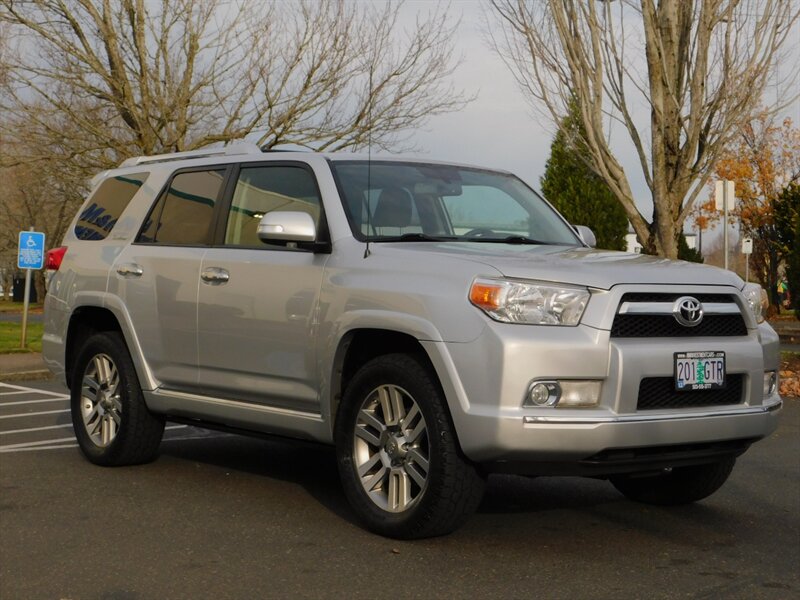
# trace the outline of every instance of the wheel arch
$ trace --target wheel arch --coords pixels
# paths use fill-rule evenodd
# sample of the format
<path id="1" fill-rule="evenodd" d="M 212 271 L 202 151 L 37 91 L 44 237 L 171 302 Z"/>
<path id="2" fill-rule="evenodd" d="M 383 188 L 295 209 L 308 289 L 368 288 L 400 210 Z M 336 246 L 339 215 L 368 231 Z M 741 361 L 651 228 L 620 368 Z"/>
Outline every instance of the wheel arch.
<path id="1" fill-rule="evenodd" d="M 70 316 L 67 330 L 65 356 L 65 374 L 68 387 L 71 387 L 74 365 L 81 348 L 87 339 L 96 333 L 110 331 L 117 331 L 121 332 L 121 328 L 115 315 L 109 310 L 100 306 L 92 305 L 82 305 L 75 308 Z"/>
<path id="2" fill-rule="evenodd" d="M 442 392 L 450 421 L 454 424 L 453 408 L 447 391 L 450 386 L 445 386 L 442 377 L 448 377 L 448 372 L 442 373 L 436 365 L 442 363 L 429 355 L 430 344 L 423 344 L 423 340 L 408 332 L 376 327 L 361 327 L 348 330 L 340 339 L 334 354 L 331 368 L 329 402 L 327 407 L 330 418 L 330 426 L 332 435 L 344 392 L 349 382 L 358 370 L 369 361 L 383 355 L 399 353 L 414 356 L 434 377 Z M 460 447 L 457 430 L 454 425 L 453 429 L 456 434 L 456 442 Z"/>
<path id="3" fill-rule="evenodd" d="M 131 326 L 128 314 L 121 302 L 105 297 L 102 305 L 94 304 L 83 304 L 76 307 L 72 312 L 67 328 L 65 348 L 65 374 L 67 385 L 71 386 L 72 371 L 74 363 L 82 343 L 95 333 L 107 331 L 116 331 L 122 335 L 132 359 L 142 389 L 152 389 L 154 385 L 150 372 L 143 358 L 138 342 Z"/>

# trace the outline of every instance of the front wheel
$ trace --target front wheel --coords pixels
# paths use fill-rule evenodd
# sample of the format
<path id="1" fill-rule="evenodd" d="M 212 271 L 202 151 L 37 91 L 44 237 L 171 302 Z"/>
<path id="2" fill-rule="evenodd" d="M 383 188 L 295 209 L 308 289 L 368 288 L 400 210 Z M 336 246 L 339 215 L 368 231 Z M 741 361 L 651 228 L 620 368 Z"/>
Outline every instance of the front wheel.
<path id="1" fill-rule="evenodd" d="M 382 535 L 404 539 L 422 538 L 446 534 L 460 526 L 477 507 L 483 494 L 484 480 L 473 465 L 461 455 L 440 386 L 429 370 L 411 355 L 394 354 L 375 358 L 360 369 L 347 387 L 336 423 L 335 434 L 338 464 L 345 494 L 358 515 L 370 530 Z"/>
<path id="2" fill-rule="evenodd" d="M 687 504 L 701 500 L 716 492 L 725 482 L 729 476 L 735 463 L 735 458 L 728 458 L 721 461 L 708 464 L 673 468 L 655 476 L 638 476 L 633 475 L 617 476 L 610 479 L 613 485 L 629 499 L 647 504 L 662 505 L 678 505 Z"/>
<path id="3" fill-rule="evenodd" d="M 128 465 L 148 462 L 156 457 L 164 428 L 164 421 L 149 412 L 146 406 L 132 360 L 122 335 L 117 332 L 102 332 L 89 337 L 79 350 L 72 377 L 71 388 L 71 414 L 77 440 L 84 455 L 93 463 L 106 466 Z"/>

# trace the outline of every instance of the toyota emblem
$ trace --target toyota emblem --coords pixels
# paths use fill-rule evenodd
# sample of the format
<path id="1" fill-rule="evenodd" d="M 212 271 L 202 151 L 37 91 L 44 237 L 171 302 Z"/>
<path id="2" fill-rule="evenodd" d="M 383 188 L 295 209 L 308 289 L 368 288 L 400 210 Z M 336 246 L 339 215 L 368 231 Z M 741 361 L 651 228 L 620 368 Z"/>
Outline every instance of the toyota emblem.
<path id="1" fill-rule="evenodd" d="M 704 316 L 702 303 L 694 297 L 684 296 L 674 301 L 672 313 L 677 322 L 686 327 L 693 327 L 700 324 Z"/>

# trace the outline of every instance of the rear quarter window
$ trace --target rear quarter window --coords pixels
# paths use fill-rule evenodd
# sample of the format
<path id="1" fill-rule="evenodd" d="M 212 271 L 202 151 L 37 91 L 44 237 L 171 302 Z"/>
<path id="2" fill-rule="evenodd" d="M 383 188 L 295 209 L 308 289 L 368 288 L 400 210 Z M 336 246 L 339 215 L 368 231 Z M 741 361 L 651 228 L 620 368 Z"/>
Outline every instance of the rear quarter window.
<path id="1" fill-rule="evenodd" d="M 80 213 L 73 231 L 79 240 L 101 240 L 107 237 L 131 200 L 148 178 L 149 173 L 143 172 L 112 177 L 102 182 Z"/>

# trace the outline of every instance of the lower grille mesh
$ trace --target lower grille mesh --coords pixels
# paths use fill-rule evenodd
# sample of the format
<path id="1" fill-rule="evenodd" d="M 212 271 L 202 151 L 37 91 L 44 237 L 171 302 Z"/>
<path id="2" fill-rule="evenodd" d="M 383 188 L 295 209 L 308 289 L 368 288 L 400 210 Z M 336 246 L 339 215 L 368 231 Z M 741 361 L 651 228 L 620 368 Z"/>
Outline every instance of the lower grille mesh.
<path id="1" fill-rule="evenodd" d="M 645 378 L 640 382 L 637 406 L 637 410 L 647 410 L 671 408 L 686 408 L 733 405 L 743 402 L 743 386 L 744 374 L 728 374 L 726 388 L 713 390 L 675 391 L 673 377 L 661 377 Z"/>

